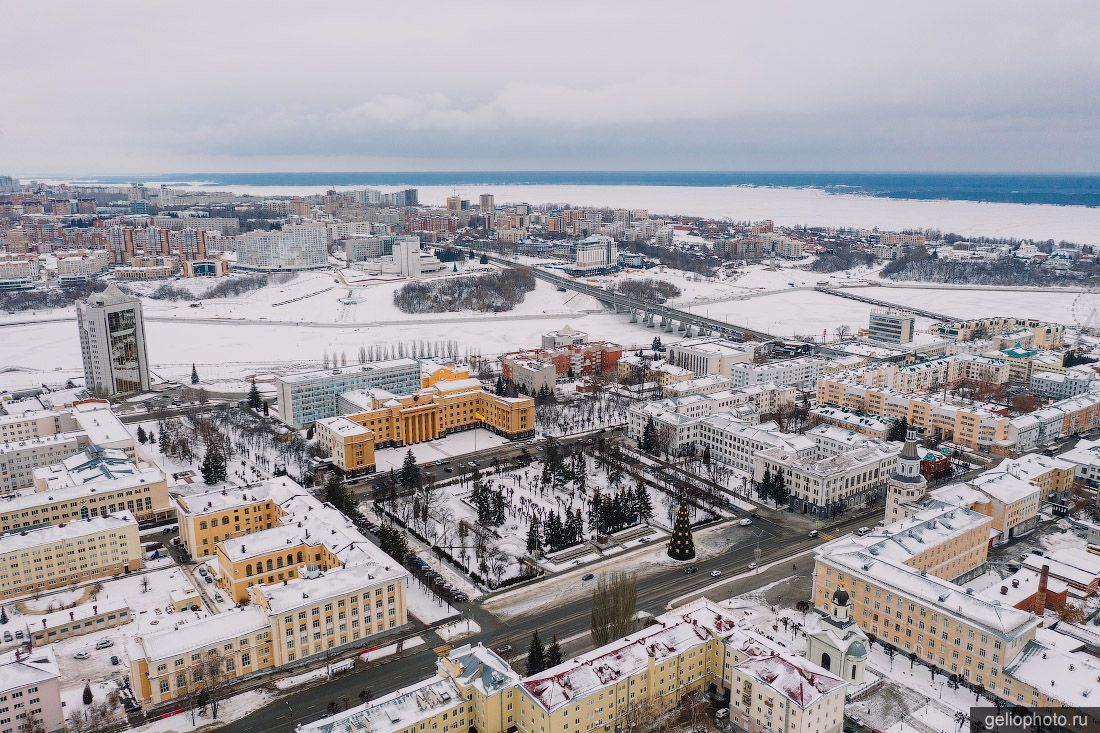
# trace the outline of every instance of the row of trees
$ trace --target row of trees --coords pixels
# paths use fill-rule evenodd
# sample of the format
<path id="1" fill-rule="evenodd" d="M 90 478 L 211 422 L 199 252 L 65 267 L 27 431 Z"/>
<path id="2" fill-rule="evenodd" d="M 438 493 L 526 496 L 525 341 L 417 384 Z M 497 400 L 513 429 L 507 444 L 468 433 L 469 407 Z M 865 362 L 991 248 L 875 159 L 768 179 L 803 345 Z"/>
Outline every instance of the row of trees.
<path id="1" fill-rule="evenodd" d="M 530 676 L 561 664 L 563 660 L 562 652 L 556 636 L 552 636 L 551 643 L 544 645 L 541 640 L 537 629 L 533 632 L 529 648 L 526 663 L 526 675 Z"/>
<path id="2" fill-rule="evenodd" d="M 756 488 L 758 496 L 763 500 L 767 501 L 769 500 L 773 501 L 778 505 L 782 505 L 786 504 L 789 498 L 789 491 L 786 485 L 785 478 L 782 473 L 778 471 L 773 475 L 769 466 L 765 471 L 761 481 L 757 484 Z"/>

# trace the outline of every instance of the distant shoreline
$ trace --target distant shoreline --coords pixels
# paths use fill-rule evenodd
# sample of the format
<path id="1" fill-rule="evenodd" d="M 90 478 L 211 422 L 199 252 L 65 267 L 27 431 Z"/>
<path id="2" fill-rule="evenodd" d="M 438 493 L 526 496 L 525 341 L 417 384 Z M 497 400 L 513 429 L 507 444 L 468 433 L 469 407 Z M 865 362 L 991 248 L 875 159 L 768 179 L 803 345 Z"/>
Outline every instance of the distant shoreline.
<path id="1" fill-rule="evenodd" d="M 237 190 L 258 187 L 299 187 L 496 186 L 643 186 L 707 188 L 750 187 L 782 189 L 810 188 L 833 194 L 852 194 L 878 198 L 926 201 L 958 201 L 1100 207 L 1100 174 L 926 173 L 801 172 L 638 171 L 423 171 L 399 172 L 172 173 L 143 176 L 101 176 L 45 179 L 116 185 L 137 181 L 153 184 L 166 183 L 190 187 Z"/>

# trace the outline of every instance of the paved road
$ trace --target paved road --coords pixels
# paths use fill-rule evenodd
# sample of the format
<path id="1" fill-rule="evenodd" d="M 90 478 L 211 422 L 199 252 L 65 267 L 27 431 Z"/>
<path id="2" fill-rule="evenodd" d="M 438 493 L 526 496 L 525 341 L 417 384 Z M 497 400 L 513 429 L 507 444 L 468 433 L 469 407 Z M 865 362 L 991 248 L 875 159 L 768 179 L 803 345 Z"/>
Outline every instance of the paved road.
<path id="1" fill-rule="evenodd" d="M 638 610 L 656 614 L 663 612 L 669 601 L 698 592 L 717 600 L 740 594 L 791 576 L 795 573 L 808 574 L 813 567 L 807 557 L 796 561 L 797 571 L 785 562 L 742 577 L 733 577 L 734 573 L 745 571 L 760 536 L 761 565 L 807 551 L 832 536 L 848 532 L 872 521 L 882 511 L 880 506 L 868 513 L 852 516 L 824 530 L 820 538 L 809 538 L 804 532 L 763 516 L 755 520 L 750 538 L 720 556 L 697 563 L 698 572 L 689 575 L 676 568 L 638 578 Z M 320 686 L 293 694 L 224 727 L 225 733 L 289 733 L 293 726 L 325 717 L 330 700 L 342 707 L 345 696 L 351 706 L 359 704 L 359 692 L 368 689 L 377 697 L 430 676 L 434 672 L 435 657 L 430 648 L 438 642 L 434 635 L 425 635 L 426 645 L 381 666 L 339 677 Z M 481 632 L 461 641 L 474 643 L 481 641 L 494 648 L 509 644 L 514 649 L 505 656 L 521 655 L 536 628 L 544 639 L 556 634 L 560 639 L 582 633 L 590 628 L 590 598 L 583 596 L 555 607 L 513 617 L 503 624 L 488 613 L 475 607 L 470 608 L 471 615 L 481 628 Z M 718 579 L 719 586 L 711 588 L 717 581 L 709 575 L 711 570 L 719 570 L 732 577 Z"/>

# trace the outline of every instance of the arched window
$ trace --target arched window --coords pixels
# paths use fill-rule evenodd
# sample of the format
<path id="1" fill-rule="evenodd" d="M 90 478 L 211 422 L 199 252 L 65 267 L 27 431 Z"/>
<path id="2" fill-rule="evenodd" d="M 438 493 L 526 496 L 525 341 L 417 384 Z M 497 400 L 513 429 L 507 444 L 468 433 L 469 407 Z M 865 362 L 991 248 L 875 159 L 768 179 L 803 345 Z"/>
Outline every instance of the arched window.
<path id="1" fill-rule="evenodd" d="M 851 670 L 851 676 L 852 680 L 855 680 L 857 676 L 857 670 L 855 665 L 853 663 Z"/>
<path id="2" fill-rule="evenodd" d="M 827 652 L 823 652 L 821 656 L 821 667 L 827 671 L 831 671 L 831 657 Z"/>
<path id="3" fill-rule="evenodd" d="M 266 560 L 266 568 L 269 572 L 273 570 L 273 563 L 271 559 Z"/>
<path id="4" fill-rule="evenodd" d="M 298 551 L 297 554 L 297 561 L 299 564 L 303 562 L 303 555 L 302 551 Z"/>
<path id="5" fill-rule="evenodd" d="M 89 511 L 87 506 L 82 506 L 80 510 L 81 520 L 85 520 L 89 519 Z"/>
<path id="6" fill-rule="evenodd" d="M 203 530 L 207 529 L 207 522 L 205 521 L 201 521 L 199 527 L 202 531 Z"/>
<path id="7" fill-rule="evenodd" d="M 246 577 L 252 575 L 252 566 L 250 563 L 246 565 Z"/>
<path id="8" fill-rule="evenodd" d="M 278 556 L 276 560 L 276 567 L 280 569 L 284 567 L 282 566 L 284 565 L 282 556 Z"/>
<path id="9" fill-rule="evenodd" d="M 294 558 L 292 553 L 288 553 L 286 557 L 286 562 L 287 566 L 291 566 L 294 565 Z"/>

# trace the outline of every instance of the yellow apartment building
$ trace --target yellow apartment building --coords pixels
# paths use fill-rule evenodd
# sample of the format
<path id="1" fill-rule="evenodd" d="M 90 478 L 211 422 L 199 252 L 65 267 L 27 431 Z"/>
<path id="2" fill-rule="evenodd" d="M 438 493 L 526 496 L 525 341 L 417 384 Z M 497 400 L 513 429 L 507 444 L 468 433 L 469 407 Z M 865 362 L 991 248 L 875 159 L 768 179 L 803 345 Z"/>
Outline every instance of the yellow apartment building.
<path id="1" fill-rule="evenodd" d="M 34 487 L 0 496 L 0 532 L 8 532 L 128 511 L 139 521 L 151 520 L 173 513 L 168 493 L 166 476 L 159 468 L 148 466 L 138 467 L 119 449 L 102 449 L 92 446 L 60 463 L 34 469 Z"/>
<path id="2" fill-rule="evenodd" d="M 315 422 L 316 434 L 319 446 L 327 452 L 333 464 L 349 475 L 372 471 L 375 467 L 375 435 L 373 431 L 345 417 L 323 418 Z"/>
<path id="3" fill-rule="evenodd" d="M 651 626 L 532 676 L 520 678 L 497 655 L 480 645 L 441 649 L 435 676 L 377 700 L 299 727 L 297 733 L 348 733 L 366 729 L 378 733 L 410 733 L 477 730 L 481 733 L 503 733 L 512 729 L 526 733 L 579 733 L 592 730 L 624 730 L 682 706 L 687 695 L 709 689 L 737 691 L 730 708 L 733 717 L 741 705 L 747 712 L 740 716 L 754 733 L 777 729 L 794 733 L 834 733 L 841 730 L 846 682 L 741 625 L 731 612 L 706 599 L 701 599 L 657 617 Z M 800 683 L 778 684 L 773 672 L 778 668 Z M 791 696 L 792 686 L 801 691 L 797 700 Z"/>
<path id="4" fill-rule="evenodd" d="M 822 377 L 816 385 L 819 405 L 833 405 L 873 416 L 891 419 L 905 418 L 909 424 L 918 428 L 926 435 L 932 435 L 970 449 L 990 449 L 995 442 L 1007 440 L 1010 418 L 973 404 L 947 402 L 934 395 L 898 392 L 887 387 L 869 387 L 841 378 Z"/>
<path id="5" fill-rule="evenodd" d="M 225 489 L 196 495 L 176 497 L 180 540 L 192 558 L 201 558 L 213 555 L 219 542 L 236 537 L 275 527 L 281 514 L 265 483 L 249 487 Z"/>
<path id="6" fill-rule="evenodd" d="M 408 572 L 371 542 L 339 510 L 321 502 L 285 475 L 245 487 L 179 498 L 178 515 L 184 544 L 194 557 L 215 556 L 211 566 L 217 584 L 245 608 L 204 618 L 135 638 L 130 646 L 131 676 L 135 690 L 146 704 L 157 706 L 200 691 L 216 671 L 222 680 L 246 676 L 361 643 L 371 637 L 407 624 L 406 597 Z M 224 665 L 211 664 L 211 658 L 224 660 Z"/>
<path id="7" fill-rule="evenodd" d="M 137 570 L 143 566 L 142 551 L 138 535 L 138 523 L 128 511 L 119 513 L 8 534 L 0 537 L 0 598 L 12 599 L 44 591 Z"/>

